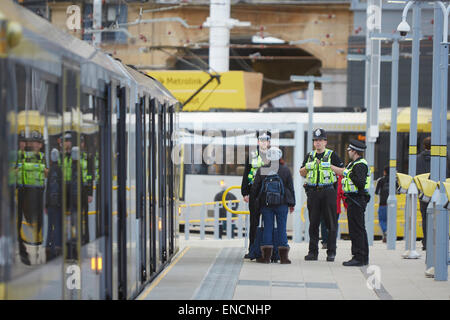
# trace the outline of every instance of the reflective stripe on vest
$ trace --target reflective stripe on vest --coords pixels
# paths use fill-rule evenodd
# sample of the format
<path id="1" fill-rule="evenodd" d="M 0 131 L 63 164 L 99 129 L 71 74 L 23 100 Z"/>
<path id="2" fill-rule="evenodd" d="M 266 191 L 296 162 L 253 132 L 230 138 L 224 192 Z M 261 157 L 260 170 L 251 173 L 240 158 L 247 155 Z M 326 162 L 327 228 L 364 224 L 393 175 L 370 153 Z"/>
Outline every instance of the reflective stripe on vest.
<path id="1" fill-rule="evenodd" d="M 252 157 L 251 165 L 252 167 L 248 175 L 249 183 L 253 183 L 257 170 L 263 165 L 263 161 L 260 155 L 258 153 L 258 156 L 253 158 Z"/>
<path id="2" fill-rule="evenodd" d="M 317 152 L 315 151 L 307 157 L 309 161 L 304 165 L 307 171 L 306 180 L 306 184 L 309 186 L 325 186 L 330 185 L 336 182 L 337 180 L 335 173 L 331 170 L 331 155 L 333 151 L 329 149 L 325 149 L 324 154 L 318 165 L 317 160 L 316 162 L 317 157 L 316 156 Z M 319 171 L 319 175 L 317 174 Z"/>
<path id="3" fill-rule="evenodd" d="M 359 158 L 359 159 L 352 163 L 351 166 L 346 168 L 343 173 L 342 185 L 344 193 L 357 193 L 358 189 L 350 178 L 350 174 L 353 168 L 356 164 L 362 163 L 366 165 L 368 168 L 368 164 L 366 160 L 362 158 Z M 364 187 L 364 191 L 368 193 L 369 192 L 370 182 L 370 173 L 368 169 L 365 185 Z"/>

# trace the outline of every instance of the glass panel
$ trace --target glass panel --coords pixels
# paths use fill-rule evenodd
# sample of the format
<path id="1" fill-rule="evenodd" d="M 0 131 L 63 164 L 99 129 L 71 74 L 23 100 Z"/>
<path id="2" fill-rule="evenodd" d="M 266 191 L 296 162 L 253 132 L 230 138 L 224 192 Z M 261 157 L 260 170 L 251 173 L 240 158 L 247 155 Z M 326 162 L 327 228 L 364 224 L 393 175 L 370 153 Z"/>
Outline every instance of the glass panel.
<path id="1" fill-rule="evenodd" d="M 80 109 L 81 98 L 80 83 L 80 75 L 79 71 L 68 66 L 63 66 L 63 112 L 64 130 L 62 138 L 62 156 L 59 162 L 62 168 L 63 184 L 63 209 L 64 215 L 63 228 L 65 273 L 65 282 L 70 285 L 65 286 L 64 295 L 64 299 L 80 299 L 81 297 L 81 237 L 82 229 L 81 200 L 82 182 L 81 159 L 82 154 L 80 142 L 81 120 L 82 119 Z"/>
<path id="2" fill-rule="evenodd" d="M 13 238 L 16 242 L 10 275 L 6 299 L 61 299 L 63 283 L 62 276 L 62 209 L 61 205 L 62 193 L 62 181 L 57 162 L 59 156 L 58 141 L 62 128 L 62 112 L 58 97 L 58 86 L 54 83 L 45 80 L 44 75 L 28 67 L 18 64 L 9 68 L 10 84 L 9 93 L 16 95 L 8 103 L 9 108 L 18 112 L 9 114 L 10 136 L 11 147 L 9 152 L 10 166 L 10 190 L 15 201 L 11 202 L 11 207 L 15 234 Z M 35 284 L 34 290 L 23 290 L 23 286 Z"/>

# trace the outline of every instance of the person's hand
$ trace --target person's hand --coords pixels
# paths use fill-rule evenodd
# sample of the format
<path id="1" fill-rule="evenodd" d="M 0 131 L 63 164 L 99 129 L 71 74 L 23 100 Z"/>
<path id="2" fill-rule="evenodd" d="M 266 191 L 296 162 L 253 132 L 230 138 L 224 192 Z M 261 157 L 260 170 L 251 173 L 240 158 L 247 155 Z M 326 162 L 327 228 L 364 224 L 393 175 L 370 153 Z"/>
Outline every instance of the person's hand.
<path id="1" fill-rule="evenodd" d="M 289 207 L 289 213 L 292 213 L 294 211 L 295 207 Z"/>
<path id="2" fill-rule="evenodd" d="M 247 195 L 243 197 L 244 200 L 247 204 L 249 201 L 249 196 Z"/>
<path id="3" fill-rule="evenodd" d="M 93 200 L 93 196 L 88 196 L 88 203 L 91 203 Z"/>

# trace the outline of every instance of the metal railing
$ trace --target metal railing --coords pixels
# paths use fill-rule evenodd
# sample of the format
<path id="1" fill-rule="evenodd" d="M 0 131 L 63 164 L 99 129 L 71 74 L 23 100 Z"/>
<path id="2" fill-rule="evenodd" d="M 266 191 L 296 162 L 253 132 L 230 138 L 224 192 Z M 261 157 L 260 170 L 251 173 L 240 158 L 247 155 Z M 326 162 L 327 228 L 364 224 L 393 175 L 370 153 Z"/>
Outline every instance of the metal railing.
<path id="1" fill-rule="evenodd" d="M 202 240 L 206 239 L 207 229 L 212 229 L 213 239 L 221 239 L 220 228 L 221 225 L 225 227 L 224 230 L 226 234 L 226 239 L 232 239 L 234 235 L 234 229 L 237 229 L 237 238 L 245 238 L 247 243 L 249 224 L 248 216 L 238 215 L 234 218 L 228 208 L 234 203 L 240 203 L 240 200 L 230 200 L 225 202 L 225 208 L 222 201 L 206 202 L 202 203 L 186 204 L 180 205 L 178 214 L 183 217 L 179 221 L 179 225 L 184 225 L 184 231 L 185 239 L 189 240 L 191 231 L 194 229 L 199 229 L 200 239 Z M 200 208 L 200 215 L 199 219 L 191 219 L 192 215 L 192 208 Z M 209 218 L 207 215 L 208 209 L 212 207 L 214 212 L 214 217 Z M 224 208 L 227 209 L 226 217 L 220 217 L 220 209 Z"/>

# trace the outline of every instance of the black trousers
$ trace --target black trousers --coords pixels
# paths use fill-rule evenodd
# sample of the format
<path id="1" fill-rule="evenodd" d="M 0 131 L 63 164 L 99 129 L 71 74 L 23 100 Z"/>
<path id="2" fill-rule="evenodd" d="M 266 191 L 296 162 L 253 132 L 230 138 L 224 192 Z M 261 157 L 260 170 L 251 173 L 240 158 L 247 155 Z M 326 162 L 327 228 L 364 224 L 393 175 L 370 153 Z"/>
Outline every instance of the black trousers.
<path id="1" fill-rule="evenodd" d="M 250 197 L 249 200 L 250 221 L 249 240 L 249 248 L 250 250 L 250 246 L 254 243 L 256 236 L 256 234 L 259 223 L 261 213 L 257 205 L 255 200 Z"/>
<path id="2" fill-rule="evenodd" d="M 369 252 L 368 239 L 366 230 L 365 225 L 365 210 L 367 205 L 367 201 L 366 196 L 362 195 L 355 195 L 350 199 L 346 199 L 348 206 L 347 211 L 349 234 L 351 241 L 351 251 L 354 258 L 359 261 L 368 263 L 369 257 Z"/>
<path id="3" fill-rule="evenodd" d="M 336 254 L 337 223 L 337 191 L 332 187 L 324 189 L 307 191 L 307 204 L 310 223 L 309 228 L 309 235 L 310 239 L 309 244 L 309 253 L 316 255 L 318 254 L 319 228 L 322 217 L 328 231 L 327 252 L 328 255 L 332 254 Z"/>
<path id="4" fill-rule="evenodd" d="M 428 203 L 427 203 L 420 201 L 420 209 L 422 217 L 422 225 L 423 235 L 422 244 L 424 248 L 426 248 L 426 244 L 427 226 L 427 215 L 426 211 L 428 206 Z"/>

